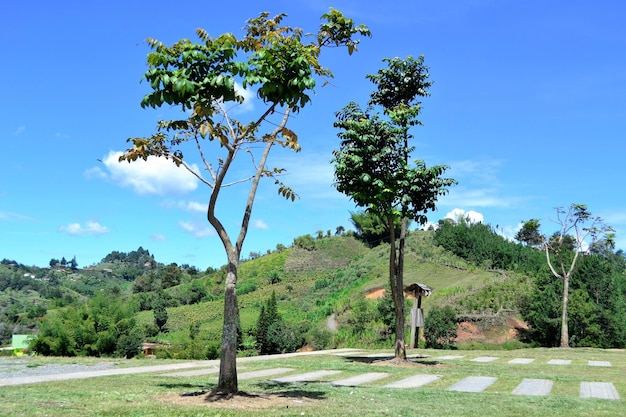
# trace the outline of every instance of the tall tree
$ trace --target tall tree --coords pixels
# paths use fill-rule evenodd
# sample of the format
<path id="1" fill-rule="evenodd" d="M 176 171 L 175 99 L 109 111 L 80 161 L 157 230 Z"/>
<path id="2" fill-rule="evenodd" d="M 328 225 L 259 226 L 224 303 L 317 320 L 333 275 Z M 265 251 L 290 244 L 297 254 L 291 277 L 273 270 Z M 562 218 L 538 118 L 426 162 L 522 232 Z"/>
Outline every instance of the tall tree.
<path id="1" fill-rule="evenodd" d="M 385 135 L 394 136 L 392 158 L 394 162 L 386 168 L 402 174 L 392 181 L 396 184 L 386 191 L 395 190 L 399 187 L 405 189 L 405 194 L 399 196 L 399 200 L 390 206 L 394 212 L 380 213 L 389 219 L 390 237 L 393 252 L 390 261 L 390 277 L 394 276 L 391 288 L 396 305 L 396 358 L 406 358 L 406 351 L 404 345 L 404 321 L 403 280 L 405 243 L 409 220 L 412 216 L 422 225 L 426 220 L 425 213 L 430 209 L 434 209 L 434 203 L 438 195 L 445 193 L 446 188 L 456 182 L 451 179 L 441 179 L 440 175 L 448 168 L 444 166 L 438 166 L 427 169 L 423 161 L 416 161 L 416 167 L 411 170 L 409 157 L 412 150 L 408 142 L 412 136 L 409 132 L 410 127 L 422 124 L 417 118 L 421 109 L 420 97 L 429 96 L 428 88 L 433 84 L 429 79 L 428 67 L 424 63 L 424 57 L 420 56 L 416 59 L 409 55 L 406 59 L 397 58 L 386 58 L 387 67 L 366 77 L 376 85 L 376 89 L 370 96 L 370 105 L 382 106 L 384 112 L 391 120 L 391 124 L 382 129 L 391 128 Z M 393 220 L 394 216 L 401 219 L 401 224 L 398 248 L 396 254 Z M 433 184 L 426 183 L 429 178 L 435 180 Z M 384 148 L 378 148 L 383 152 L 387 153 Z M 373 118 L 374 125 L 378 122 Z"/>
<path id="2" fill-rule="evenodd" d="M 427 167 L 423 161 L 415 159 L 413 167 L 407 164 L 405 155 L 413 150 L 406 147 L 404 129 L 391 121 L 381 120 L 379 116 L 362 110 L 357 104 L 351 103 L 338 113 L 335 125 L 339 130 L 340 148 L 334 151 L 335 185 L 339 191 L 349 196 L 358 206 L 363 207 L 387 221 L 388 225 L 390 248 L 389 273 L 391 291 L 395 307 L 396 324 L 395 357 L 399 359 L 406 359 L 404 328 L 405 313 L 404 308 L 403 259 L 403 241 L 396 247 L 396 230 L 395 225 L 398 219 L 411 218 L 423 225 L 426 221 L 426 213 L 430 210 L 434 210 L 438 196 L 447 193 L 447 188 L 457 182 L 452 179 L 440 177 L 448 167 L 444 166 Z"/>
<path id="3" fill-rule="evenodd" d="M 539 232 L 540 221 L 536 219 L 526 221 L 516 236 L 516 239 L 535 246 L 539 240 L 546 256 L 547 263 L 553 276 L 563 281 L 560 348 L 569 348 L 568 306 L 570 281 L 575 271 L 580 254 L 584 252 L 585 245 L 592 249 L 600 238 L 611 243 L 614 239 L 614 231 L 610 226 L 606 225 L 600 217 L 593 217 L 584 204 L 573 204 L 567 209 L 560 207 L 556 209 L 559 229 L 549 238 Z"/>
<path id="4" fill-rule="evenodd" d="M 357 49 L 356 35 L 370 36 L 369 29 L 363 25 L 355 26 L 354 22 L 333 8 L 323 18 L 317 35 L 305 35 L 302 29 L 281 25 L 284 13 L 271 18 L 267 12 L 247 21 L 244 35 L 239 39 L 229 32 L 213 38 L 204 29 L 198 29 L 199 44 L 184 38 L 170 46 L 153 39 L 147 40 L 153 50 L 147 57 L 148 69 L 144 76 L 153 90 L 142 99 L 142 107 L 180 106 L 185 113 L 182 120 L 159 121 L 157 132 L 148 137 L 128 139 L 133 144 L 120 159 L 129 162 L 150 157 L 163 157 L 184 168 L 210 188 L 207 219 L 219 236 L 227 256 L 227 276 L 225 283 L 224 318 L 219 379 L 217 390 L 226 393 L 235 393 L 238 389 L 236 366 L 238 310 L 236 289 L 238 266 L 259 182 L 262 177 L 269 177 L 275 180 L 280 195 L 292 200 L 296 197 L 294 191 L 277 178 L 283 169 L 267 167 L 269 152 L 276 145 L 296 151 L 300 149 L 297 135 L 286 126 L 292 112 L 298 112 L 309 102 L 317 77 L 332 78 L 332 72 L 319 63 L 322 47 L 345 46 L 350 54 Z M 221 191 L 226 187 L 247 182 L 249 187 L 238 232 L 233 239 L 216 212 Z M 257 118 L 245 123 L 233 118 L 230 108 L 245 101 L 241 89 L 254 89 L 264 108 Z M 237 155 L 250 155 L 252 167 L 248 177 L 232 178 L 229 174 Z M 195 148 L 205 171 L 195 170 L 183 154 L 183 145 L 188 143 Z"/>

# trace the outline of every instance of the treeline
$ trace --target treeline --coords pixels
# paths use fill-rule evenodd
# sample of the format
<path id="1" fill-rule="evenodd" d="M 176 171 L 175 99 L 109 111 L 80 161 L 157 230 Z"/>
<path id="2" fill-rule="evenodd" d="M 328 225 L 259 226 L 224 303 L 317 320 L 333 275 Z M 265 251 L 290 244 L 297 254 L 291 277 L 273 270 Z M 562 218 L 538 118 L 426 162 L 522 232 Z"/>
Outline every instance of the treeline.
<path id="1" fill-rule="evenodd" d="M 552 275 L 547 265 L 545 254 L 542 250 L 508 240 L 501 236 L 490 225 L 441 221 L 434 235 L 434 243 L 479 267 L 524 273 L 532 278 L 531 287 L 518 287 L 516 306 L 522 317 L 531 327 L 525 338 L 534 345 L 552 347 L 559 346 L 562 304 L 563 282 Z M 626 346 L 626 261 L 621 251 L 597 251 L 581 256 L 570 284 L 569 319 L 570 345 L 576 347 L 622 348 Z"/>

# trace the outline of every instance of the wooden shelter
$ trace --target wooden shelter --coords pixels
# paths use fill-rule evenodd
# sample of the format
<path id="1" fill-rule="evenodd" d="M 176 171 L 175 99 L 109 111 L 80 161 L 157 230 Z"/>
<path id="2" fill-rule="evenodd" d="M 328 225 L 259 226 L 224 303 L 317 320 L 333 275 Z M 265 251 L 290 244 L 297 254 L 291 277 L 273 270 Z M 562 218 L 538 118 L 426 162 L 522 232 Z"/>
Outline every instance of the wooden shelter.
<path id="1" fill-rule="evenodd" d="M 404 291 L 406 295 L 412 295 L 414 298 L 414 303 L 411 312 L 411 331 L 409 348 L 415 348 L 417 340 L 419 336 L 419 329 L 424 327 L 424 319 L 423 310 L 421 306 L 422 297 L 426 297 L 432 294 L 433 290 L 424 284 L 418 283 L 415 283 L 405 286 Z"/>

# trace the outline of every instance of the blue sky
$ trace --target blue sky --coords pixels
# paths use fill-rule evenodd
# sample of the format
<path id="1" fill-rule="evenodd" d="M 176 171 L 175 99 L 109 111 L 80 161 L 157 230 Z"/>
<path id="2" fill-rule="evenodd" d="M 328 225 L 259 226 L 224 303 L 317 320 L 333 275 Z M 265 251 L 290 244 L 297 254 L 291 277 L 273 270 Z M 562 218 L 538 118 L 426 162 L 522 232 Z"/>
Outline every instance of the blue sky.
<path id="1" fill-rule="evenodd" d="M 140 81 L 145 69 L 148 36 L 170 44 L 182 38 L 194 39 L 198 26 L 216 36 L 227 31 L 239 34 L 246 20 L 263 11 L 288 13 L 285 23 L 315 32 L 321 14 L 333 6 L 371 29 L 374 37 L 363 40 L 354 56 L 336 50 L 321 56 L 322 63 L 336 73 L 331 85 L 317 88 L 313 103 L 291 120 L 289 126 L 299 134 L 302 153 L 275 152 L 270 164 L 290 170 L 284 179 L 301 197 L 293 203 L 280 198 L 270 180 L 259 190 L 243 255 L 292 244 L 293 237 L 350 226 L 349 213 L 357 208 L 332 187 L 331 151 L 339 144 L 333 124 L 335 112 L 352 100 L 365 105 L 373 86 L 365 77 L 383 66 L 382 58 L 424 54 L 434 84 L 423 103 L 422 126 L 414 129 L 415 156 L 428 164 L 450 164 L 447 174 L 460 182 L 429 217 L 433 223 L 455 211 L 473 212 L 510 237 L 523 219 L 541 218 L 545 233 L 556 231 L 555 208 L 581 202 L 617 231 L 617 248 L 626 249 L 626 197 L 623 192 L 626 121 L 626 4 L 620 1 L 475 0 L 429 1 L 362 1 L 256 1 L 220 2 L 123 1 L 93 2 L 36 0 L 28 2 L 8 2 L 0 16 L 0 41 L 2 45 L 0 139 L 3 155 L 0 167 L 0 256 L 29 265 L 47 266 L 51 258 L 75 257 L 82 268 L 99 261 L 110 252 L 147 248 L 160 262 L 196 265 L 200 268 L 223 266 L 226 259 L 221 243 L 206 221 L 205 212 L 209 189 L 185 172 L 158 161 L 136 166 L 115 163 L 116 153 L 125 150 L 127 137 L 149 136 L 168 109 L 141 109 L 139 102 L 150 86 Z M 231 189 L 218 210 L 232 235 L 237 233 L 246 189 Z M 240 112 L 248 120 L 262 107 L 252 99 Z"/>

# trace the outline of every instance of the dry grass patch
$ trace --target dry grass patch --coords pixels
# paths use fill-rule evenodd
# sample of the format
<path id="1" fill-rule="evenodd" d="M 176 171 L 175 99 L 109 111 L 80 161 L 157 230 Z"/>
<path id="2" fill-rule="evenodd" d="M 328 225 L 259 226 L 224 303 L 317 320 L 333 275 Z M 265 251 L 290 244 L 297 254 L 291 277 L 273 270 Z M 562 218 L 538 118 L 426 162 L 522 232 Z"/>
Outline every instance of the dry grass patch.
<path id="1" fill-rule="evenodd" d="M 170 405 L 186 407 L 205 407 L 215 409 L 240 410 L 244 411 L 264 410 L 295 409 L 314 405 L 321 400 L 292 393 L 252 393 L 240 392 L 236 394 L 226 394 L 218 392 L 200 392 L 191 394 L 182 394 L 170 393 L 154 397 L 156 401 L 164 402 Z"/>

